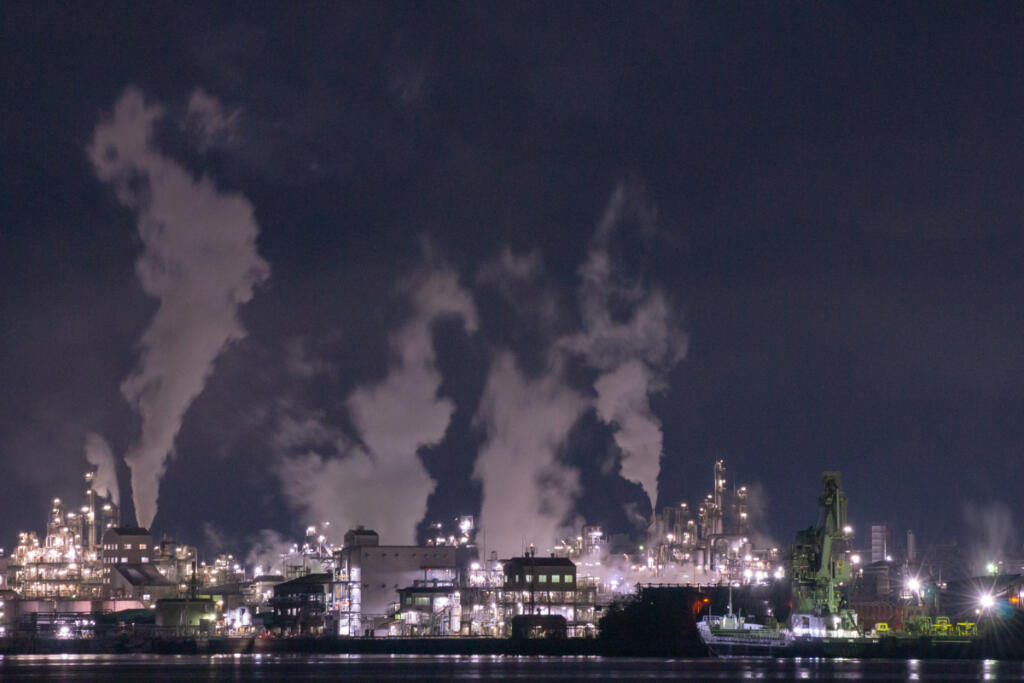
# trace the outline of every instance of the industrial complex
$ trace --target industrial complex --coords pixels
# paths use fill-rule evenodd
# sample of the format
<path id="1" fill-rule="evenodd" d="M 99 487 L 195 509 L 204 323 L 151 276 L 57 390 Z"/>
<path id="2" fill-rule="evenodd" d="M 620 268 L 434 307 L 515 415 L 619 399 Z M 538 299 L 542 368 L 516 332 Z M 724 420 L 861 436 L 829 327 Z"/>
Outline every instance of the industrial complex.
<path id="1" fill-rule="evenodd" d="M 695 506 L 684 501 L 656 512 L 643 539 L 606 535 L 600 526 L 584 524 L 576 535 L 560 539 L 544 552 L 530 547 L 511 557 L 479 548 L 474 516 L 466 515 L 431 525 L 423 545 L 393 545 L 371 528 L 348 529 L 341 544 L 331 544 L 316 526 L 271 565 L 247 567 L 230 555 L 202 559 L 196 548 L 124 523 L 117 505 L 94 492 L 92 471 L 85 474 L 81 505 L 53 498 L 42 541 L 35 531 L 21 532 L 12 553 L 0 552 L 0 638 L 95 639 L 129 634 L 174 638 L 224 637 L 449 638 L 592 638 L 599 635 L 602 616 L 610 606 L 651 587 L 693 588 L 701 592 L 728 589 L 730 615 L 733 589 L 764 598 L 747 607 L 750 623 L 777 624 L 788 616 L 786 603 L 810 631 L 832 614 L 845 634 L 896 631 L 948 613 L 973 624 L 998 607 L 1018 614 L 1024 597 L 1024 558 L 993 558 L 987 580 L 957 569 L 955 546 L 922 554 L 911 531 L 897 548 L 887 523 L 874 524 L 862 548 L 846 520 L 846 500 L 836 475 L 827 472 L 818 525 L 798 533 L 787 548 L 757 546 L 746 486 L 729 483 L 723 461 L 713 463 L 711 491 Z M 716 603 L 705 599 L 708 618 Z"/>

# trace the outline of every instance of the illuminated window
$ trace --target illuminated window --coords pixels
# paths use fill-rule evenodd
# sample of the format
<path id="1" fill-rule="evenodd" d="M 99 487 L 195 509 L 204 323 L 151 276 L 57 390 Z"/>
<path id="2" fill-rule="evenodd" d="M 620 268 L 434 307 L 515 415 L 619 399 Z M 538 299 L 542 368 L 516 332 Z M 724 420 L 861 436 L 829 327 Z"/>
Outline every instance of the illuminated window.
<path id="1" fill-rule="evenodd" d="M 130 550 L 132 549 L 132 545 L 130 543 L 127 543 L 123 545 L 125 550 Z"/>
<path id="2" fill-rule="evenodd" d="M 148 544 L 140 543 L 138 547 L 141 550 L 145 550 L 147 549 L 147 545 Z"/>
<path id="3" fill-rule="evenodd" d="M 564 582 L 567 583 L 572 583 L 573 579 L 572 575 L 564 575 Z"/>
<path id="4" fill-rule="evenodd" d="M 415 604 L 419 606 L 430 606 L 430 597 L 415 597 Z"/>
<path id="5" fill-rule="evenodd" d="M 526 574 L 525 575 L 525 581 L 528 583 L 532 583 L 533 578 L 533 574 L 528 573 Z"/>
<path id="6" fill-rule="evenodd" d="M 542 575 L 538 575 L 538 582 L 541 583 L 546 583 L 548 578 L 547 575 L 541 574 Z"/>
<path id="7" fill-rule="evenodd" d="M 561 576 L 556 574 L 551 576 L 552 583 L 560 583 L 561 577 Z"/>

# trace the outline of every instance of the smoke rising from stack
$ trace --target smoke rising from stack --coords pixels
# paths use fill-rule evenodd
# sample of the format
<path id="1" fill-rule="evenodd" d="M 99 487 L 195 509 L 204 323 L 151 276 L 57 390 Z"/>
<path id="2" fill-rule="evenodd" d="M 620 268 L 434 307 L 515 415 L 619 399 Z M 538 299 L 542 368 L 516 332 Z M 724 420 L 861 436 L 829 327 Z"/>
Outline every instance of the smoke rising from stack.
<path id="1" fill-rule="evenodd" d="M 665 389 L 668 372 L 685 356 L 687 339 L 668 300 L 660 289 L 646 287 L 642 280 L 630 278 L 613 258 L 610 243 L 616 232 L 627 229 L 624 223 L 627 219 L 637 221 L 642 232 L 654 231 L 654 216 L 640 188 L 624 183 L 615 190 L 593 235 L 585 261 L 579 270 L 581 281 L 578 294 L 582 312 L 582 331 L 560 341 L 564 348 L 581 356 L 588 366 L 601 372 L 594 384 L 597 416 L 613 428 L 615 441 L 622 452 L 622 477 L 641 485 L 654 508 L 657 498 L 657 486 L 662 450 L 662 431 L 660 421 L 650 408 L 649 397 Z"/>
<path id="2" fill-rule="evenodd" d="M 515 552 L 533 543 L 544 553 L 571 522 L 570 518 L 579 489 L 578 470 L 558 462 L 557 457 L 573 425 L 588 405 L 585 398 L 565 384 L 559 360 L 539 378 L 527 379 L 509 352 L 501 352 L 493 362 L 476 417 L 477 423 L 485 426 L 487 438 L 475 464 L 474 475 L 484 485 L 480 524 L 484 531 L 487 548 L 503 553 Z"/>
<path id="3" fill-rule="evenodd" d="M 963 507 L 963 516 L 965 525 L 973 540 L 970 547 L 971 557 L 975 566 L 971 568 L 978 573 L 986 573 L 985 567 L 988 563 L 1003 557 L 1006 552 L 1016 545 L 1017 537 L 1013 515 L 1009 507 L 1000 501 L 990 501 L 986 503 L 964 502 Z"/>
<path id="4" fill-rule="evenodd" d="M 432 329 L 438 318 L 459 317 L 467 334 L 477 330 L 477 312 L 471 296 L 459 285 L 456 273 L 445 266 L 430 266 L 404 283 L 401 291 L 413 303 L 413 317 L 390 336 L 389 345 L 394 357 L 388 376 L 378 383 L 354 389 L 345 402 L 361 443 L 353 442 L 316 419 L 305 418 L 300 429 L 322 441 L 327 433 L 339 457 L 329 457 L 315 451 L 283 459 L 278 471 L 286 497 L 294 506 L 304 509 L 307 522 L 333 521 L 340 530 L 359 523 L 374 527 L 384 543 L 414 544 L 416 526 L 426 513 L 427 500 L 435 485 L 417 453 L 421 448 L 437 445 L 444 437 L 456 406 L 450 399 L 438 395 L 443 380 L 436 366 Z"/>
<path id="5" fill-rule="evenodd" d="M 141 436 L 124 457 L 130 469 L 137 524 L 149 528 L 156 514 L 160 481 L 187 409 L 203 389 L 217 356 L 231 343 L 246 336 L 238 316 L 238 308 L 252 298 L 255 287 L 269 278 L 269 267 L 256 250 L 258 231 L 250 202 L 241 194 L 223 192 L 205 175 L 198 179 L 153 146 L 153 127 L 165 113 L 160 106 L 146 104 L 141 91 L 129 87 L 117 101 L 112 116 L 98 125 L 88 152 L 98 178 L 112 186 L 119 202 L 136 214 L 143 252 L 136 264 L 136 272 L 145 293 L 159 300 L 159 309 L 141 338 L 138 368 L 121 384 L 121 392 L 142 419 Z"/>
<path id="6" fill-rule="evenodd" d="M 93 490 L 99 497 L 108 497 L 116 505 L 120 506 L 119 488 L 114 457 L 108 442 L 101 435 L 91 433 L 86 436 L 85 449 L 86 460 L 97 468 L 92 483 Z"/>
<path id="7" fill-rule="evenodd" d="M 624 183 L 615 190 L 592 236 L 584 262 L 579 269 L 581 283 L 577 292 L 582 318 L 579 331 L 559 336 L 551 342 L 546 370 L 537 378 L 526 378 L 509 352 L 500 352 L 494 360 L 475 421 L 486 429 L 487 439 L 478 458 L 474 475 L 483 485 L 481 524 L 488 547 L 510 553 L 531 542 L 545 550 L 571 526 L 575 501 L 580 491 L 578 470 L 557 460 L 574 424 L 588 409 L 595 408 L 598 418 L 613 428 L 614 439 L 622 453 L 621 476 L 640 485 L 654 507 L 662 447 L 661 423 L 650 407 L 649 396 L 666 388 L 666 375 L 685 355 L 686 338 L 666 297 L 660 290 L 646 287 L 642 280 L 630 279 L 612 256 L 611 242 L 626 220 L 637 220 L 644 232 L 654 232 L 654 216 L 638 187 Z M 555 297 L 539 296 L 529 298 L 543 315 L 533 316 L 522 313 L 524 283 L 540 276 L 539 256 L 515 257 L 506 248 L 496 262 L 481 269 L 480 282 L 498 283 L 500 291 L 519 300 L 512 303 L 524 319 L 534 317 L 544 323 L 556 317 L 547 311 Z M 599 372 L 590 397 L 571 387 L 564 370 L 570 359 L 580 359 L 586 367 Z"/>
<path id="8" fill-rule="evenodd" d="M 295 545 L 287 540 L 277 531 L 270 529 L 263 529 L 250 539 L 250 550 L 246 556 L 246 567 L 261 567 L 264 575 L 281 574 L 285 573 L 287 558 L 295 554 Z"/>

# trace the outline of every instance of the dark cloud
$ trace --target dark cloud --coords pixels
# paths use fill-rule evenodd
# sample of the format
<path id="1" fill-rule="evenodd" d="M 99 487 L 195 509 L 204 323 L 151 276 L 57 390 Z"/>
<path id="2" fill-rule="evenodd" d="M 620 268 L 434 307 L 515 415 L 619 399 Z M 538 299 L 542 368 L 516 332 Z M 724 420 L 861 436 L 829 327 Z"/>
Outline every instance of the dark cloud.
<path id="1" fill-rule="evenodd" d="M 554 518 L 579 513 L 618 532 L 633 528 L 622 506 L 646 514 L 636 479 L 652 489 L 650 469 L 631 472 L 629 451 L 653 454 L 660 424 L 658 496 L 668 503 L 704 495 L 713 459 L 725 457 L 731 475 L 763 486 L 771 523 L 762 531 L 781 541 L 808 522 L 822 469 L 843 469 L 858 529 L 877 518 L 915 529 L 923 543 L 958 529 L 964 500 L 1001 500 L 1019 517 L 1024 376 L 1024 227 L 1019 178 L 1024 176 L 1024 99 L 1018 6 L 796 5 L 495 5 L 399 7 L 381 3 L 341 5 L 321 12 L 147 3 L 97 13 L 93 7 L 20 4 L 4 9 L 1 42 L 4 202 L 0 203 L 0 374 L 6 388 L 0 396 L 0 547 L 21 528 L 41 528 L 49 499 L 78 492 L 87 434 L 102 434 L 116 455 L 140 442 L 146 427 L 118 390 L 123 379 L 140 371 L 138 342 L 161 313 L 136 276 L 135 262 L 150 249 L 110 187 L 97 180 L 86 150 L 127 85 L 135 84 L 167 113 L 153 128 L 155 152 L 197 184 L 205 173 L 222 193 L 246 196 L 259 229 L 258 253 L 275 274 L 236 314 L 229 343 L 205 355 L 203 376 L 177 408 L 180 425 L 161 485 L 157 528 L 199 542 L 204 521 L 241 557 L 255 538 L 271 561 L 305 525 L 276 476 L 284 438 L 294 458 L 316 453 L 323 465 L 366 443 L 367 416 L 345 402 L 411 367 L 393 341 L 416 315 L 416 301 L 396 293 L 396 283 L 425 266 L 420 237 L 426 233 L 476 306 L 476 334 L 447 318 L 419 327 L 417 347 L 435 354 L 418 392 L 399 390 L 443 411 L 414 455 L 425 488 L 414 507 L 430 517 L 494 509 L 472 472 L 505 465 L 494 453 L 533 447 L 546 454 L 534 474 L 576 501 L 561 511 L 558 495 L 536 502 Z M 653 364 L 645 352 L 599 364 L 587 354 L 552 363 L 551 344 L 589 329 L 580 272 L 611 194 L 621 184 L 643 188 L 644 205 L 606 247 L 625 274 L 606 306 L 615 325 L 661 293 L 674 330 L 685 321 L 687 357 Z M 529 444 L 501 418 L 536 411 L 550 423 L 541 444 Z M 120 460 L 115 472 L 127 494 L 129 472 Z M 596 392 L 610 398 L 601 422 Z"/>

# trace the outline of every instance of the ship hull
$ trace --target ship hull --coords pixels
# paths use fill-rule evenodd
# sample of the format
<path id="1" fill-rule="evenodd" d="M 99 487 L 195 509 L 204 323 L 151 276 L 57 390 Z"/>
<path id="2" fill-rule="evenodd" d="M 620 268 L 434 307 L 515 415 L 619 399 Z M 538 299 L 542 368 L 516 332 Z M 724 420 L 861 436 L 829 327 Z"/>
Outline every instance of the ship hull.
<path id="1" fill-rule="evenodd" d="M 760 630 L 730 632 L 712 631 L 707 622 L 699 622 L 698 633 L 702 642 L 712 656 L 723 657 L 762 657 L 789 656 L 795 641 L 785 632 Z"/>

